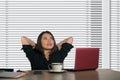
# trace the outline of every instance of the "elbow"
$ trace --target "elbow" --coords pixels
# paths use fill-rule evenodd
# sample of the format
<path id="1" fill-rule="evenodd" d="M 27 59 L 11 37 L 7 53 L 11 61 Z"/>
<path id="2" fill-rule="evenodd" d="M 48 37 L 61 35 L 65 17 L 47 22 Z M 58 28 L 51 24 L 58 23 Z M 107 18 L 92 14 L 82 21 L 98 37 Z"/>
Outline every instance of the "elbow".
<path id="1" fill-rule="evenodd" d="M 22 45 L 28 44 L 27 39 L 26 41 L 26 36 L 21 36 L 21 41 Z"/>
<path id="2" fill-rule="evenodd" d="M 23 42 L 25 38 L 25 36 L 21 36 L 21 42 Z"/>
<path id="3" fill-rule="evenodd" d="M 66 42 L 67 43 L 72 44 L 73 42 L 73 37 L 69 37 Z"/>
<path id="4" fill-rule="evenodd" d="M 26 38 L 26 36 L 21 36 L 21 40 L 22 39 Z"/>

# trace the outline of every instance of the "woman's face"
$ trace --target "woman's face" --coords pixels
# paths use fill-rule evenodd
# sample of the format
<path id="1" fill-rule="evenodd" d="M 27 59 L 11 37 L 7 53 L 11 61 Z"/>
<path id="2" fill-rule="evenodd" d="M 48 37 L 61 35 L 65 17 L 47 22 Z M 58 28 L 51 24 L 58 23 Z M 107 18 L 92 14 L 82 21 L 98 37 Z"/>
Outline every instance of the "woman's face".
<path id="1" fill-rule="evenodd" d="M 47 33 L 46 33 L 42 35 L 41 43 L 44 50 L 45 49 L 49 50 L 52 49 L 54 46 L 54 41 L 51 35 Z"/>

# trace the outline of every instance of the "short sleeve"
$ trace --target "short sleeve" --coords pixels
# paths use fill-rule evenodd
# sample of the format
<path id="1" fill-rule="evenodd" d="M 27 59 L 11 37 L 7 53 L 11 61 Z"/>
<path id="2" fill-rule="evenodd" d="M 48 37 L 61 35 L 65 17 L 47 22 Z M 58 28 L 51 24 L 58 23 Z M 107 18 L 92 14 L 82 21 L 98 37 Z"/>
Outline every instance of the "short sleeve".
<path id="1" fill-rule="evenodd" d="M 34 50 L 32 46 L 30 45 L 22 45 L 22 49 L 26 54 L 26 56 L 30 58 L 33 54 L 34 56 Z"/>
<path id="2" fill-rule="evenodd" d="M 59 52 L 61 56 L 61 58 L 63 58 L 64 59 L 67 55 L 69 51 L 73 48 L 73 45 L 72 45 L 68 43 L 64 43 L 62 46 L 62 47 L 59 51 Z"/>
<path id="3" fill-rule="evenodd" d="M 63 49 L 70 51 L 71 47 L 72 49 L 73 47 L 74 46 L 68 43 L 64 43 L 62 46 Z"/>

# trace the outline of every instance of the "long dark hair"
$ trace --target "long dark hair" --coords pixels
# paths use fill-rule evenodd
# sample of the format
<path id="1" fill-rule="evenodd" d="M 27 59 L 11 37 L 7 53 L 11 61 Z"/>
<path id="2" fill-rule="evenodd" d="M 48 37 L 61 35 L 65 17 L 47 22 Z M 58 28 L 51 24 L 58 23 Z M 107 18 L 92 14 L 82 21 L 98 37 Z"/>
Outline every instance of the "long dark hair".
<path id="1" fill-rule="evenodd" d="M 49 54 L 51 54 L 57 51 L 58 49 L 58 47 L 57 47 L 55 39 L 53 35 L 50 31 L 44 31 L 40 34 L 39 35 L 37 41 L 37 43 L 35 49 L 42 53 L 44 53 L 42 46 L 41 39 L 42 39 L 42 35 L 46 33 L 51 35 L 54 42 L 54 46 L 51 50 L 51 53 Z"/>

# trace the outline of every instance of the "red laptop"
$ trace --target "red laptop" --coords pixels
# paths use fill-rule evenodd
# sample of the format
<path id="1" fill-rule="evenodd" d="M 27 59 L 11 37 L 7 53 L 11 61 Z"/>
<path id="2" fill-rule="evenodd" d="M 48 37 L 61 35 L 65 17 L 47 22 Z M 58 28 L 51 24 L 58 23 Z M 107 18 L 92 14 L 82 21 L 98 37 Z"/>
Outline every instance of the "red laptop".
<path id="1" fill-rule="evenodd" d="M 94 70 L 98 68 L 99 56 L 99 48 L 76 48 L 75 60 L 75 64 L 74 69 L 66 69 L 69 70 L 76 70 L 74 71 L 79 70 Z"/>

